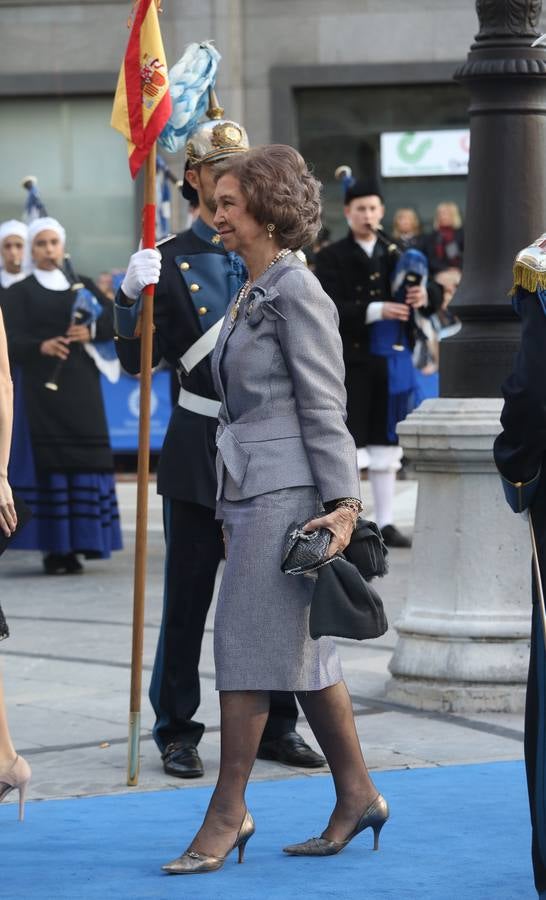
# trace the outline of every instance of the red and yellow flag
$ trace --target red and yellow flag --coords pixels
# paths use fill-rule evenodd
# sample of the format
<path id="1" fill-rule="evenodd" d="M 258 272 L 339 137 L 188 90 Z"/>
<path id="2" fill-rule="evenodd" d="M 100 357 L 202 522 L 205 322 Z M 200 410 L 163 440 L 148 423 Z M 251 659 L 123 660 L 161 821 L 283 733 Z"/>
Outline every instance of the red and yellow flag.
<path id="1" fill-rule="evenodd" d="M 111 125 L 126 137 L 128 144 L 129 165 L 131 174 L 134 179 L 170 116 L 172 107 L 169 89 L 167 66 L 158 19 L 158 0 L 139 0 L 134 16 L 127 48 L 120 72 L 112 112 Z"/>

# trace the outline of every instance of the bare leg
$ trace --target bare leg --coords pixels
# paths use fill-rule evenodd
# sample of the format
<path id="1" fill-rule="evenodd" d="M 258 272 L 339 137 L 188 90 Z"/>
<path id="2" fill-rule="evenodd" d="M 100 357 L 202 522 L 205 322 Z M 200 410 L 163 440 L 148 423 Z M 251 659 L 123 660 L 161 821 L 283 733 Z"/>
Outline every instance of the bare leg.
<path id="1" fill-rule="evenodd" d="M 369 775 L 363 756 L 355 725 L 351 701 L 344 681 L 319 691 L 297 693 L 298 699 L 316 738 L 329 764 L 334 781 L 337 801 L 323 836 L 331 841 L 342 841 L 347 838 L 368 806 L 373 802 L 378 793 Z"/>
<path id="2" fill-rule="evenodd" d="M 6 771 L 12 764 L 16 757 L 16 752 L 13 745 L 9 731 L 6 711 L 4 697 L 2 677 L 0 672 L 0 773 Z"/>
<path id="3" fill-rule="evenodd" d="M 246 811 L 245 791 L 269 712 L 269 693 L 261 691 L 220 691 L 221 720 L 221 751 L 219 777 L 203 823 L 191 844 L 191 848 L 203 854 L 224 857 L 234 843 Z"/>

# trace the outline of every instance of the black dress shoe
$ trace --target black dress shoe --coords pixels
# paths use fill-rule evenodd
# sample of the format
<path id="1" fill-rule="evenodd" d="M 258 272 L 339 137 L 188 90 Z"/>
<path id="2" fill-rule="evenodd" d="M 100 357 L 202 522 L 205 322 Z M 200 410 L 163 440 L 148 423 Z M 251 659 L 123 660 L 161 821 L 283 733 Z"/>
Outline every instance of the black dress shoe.
<path id="1" fill-rule="evenodd" d="M 384 541 L 387 547 L 406 548 L 410 548 L 412 545 L 411 539 L 405 536 L 393 525 L 389 524 L 380 529 Z"/>
<path id="2" fill-rule="evenodd" d="M 183 746 L 178 742 L 173 742 L 168 744 L 162 756 L 165 773 L 172 776 L 182 778 L 195 778 L 202 777 L 204 773 L 203 765 L 197 750 L 196 746 L 190 745 Z"/>
<path id="3" fill-rule="evenodd" d="M 312 749 L 296 731 L 287 733 L 276 739 L 261 742 L 257 754 L 257 759 L 275 761 L 294 766 L 310 768 L 316 768 L 324 766 L 326 762 L 325 758 Z"/>
<path id="4" fill-rule="evenodd" d="M 51 553 L 43 557 L 43 564 L 46 574 L 79 574 L 83 572 L 83 567 L 74 553 L 64 554 L 57 554 Z"/>
<path id="5" fill-rule="evenodd" d="M 67 574 L 80 574 L 84 572 L 84 568 L 75 553 L 71 553 L 64 556 L 66 571 Z"/>

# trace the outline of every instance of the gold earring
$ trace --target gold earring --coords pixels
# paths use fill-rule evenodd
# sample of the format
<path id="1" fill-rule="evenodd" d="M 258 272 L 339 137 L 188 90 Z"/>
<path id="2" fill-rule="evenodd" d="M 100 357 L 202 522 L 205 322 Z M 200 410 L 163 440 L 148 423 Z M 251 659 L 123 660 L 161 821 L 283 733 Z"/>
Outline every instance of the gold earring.
<path id="1" fill-rule="evenodd" d="M 274 223 L 270 223 L 266 226 L 268 233 L 269 240 L 273 238 L 273 232 L 275 231 L 275 227 L 276 227 Z"/>

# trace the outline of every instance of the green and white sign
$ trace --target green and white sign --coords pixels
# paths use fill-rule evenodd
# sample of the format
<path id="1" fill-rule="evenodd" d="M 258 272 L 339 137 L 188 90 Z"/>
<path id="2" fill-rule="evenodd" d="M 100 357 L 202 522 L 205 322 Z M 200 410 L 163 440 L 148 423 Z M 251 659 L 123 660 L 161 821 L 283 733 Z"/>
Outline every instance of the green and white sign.
<path id="1" fill-rule="evenodd" d="M 382 177 L 398 177 L 452 175 L 467 175 L 470 141 L 470 133 L 468 129 L 421 131 L 411 132 L 391 132 L 380 134 L 381 172 Z"/>

